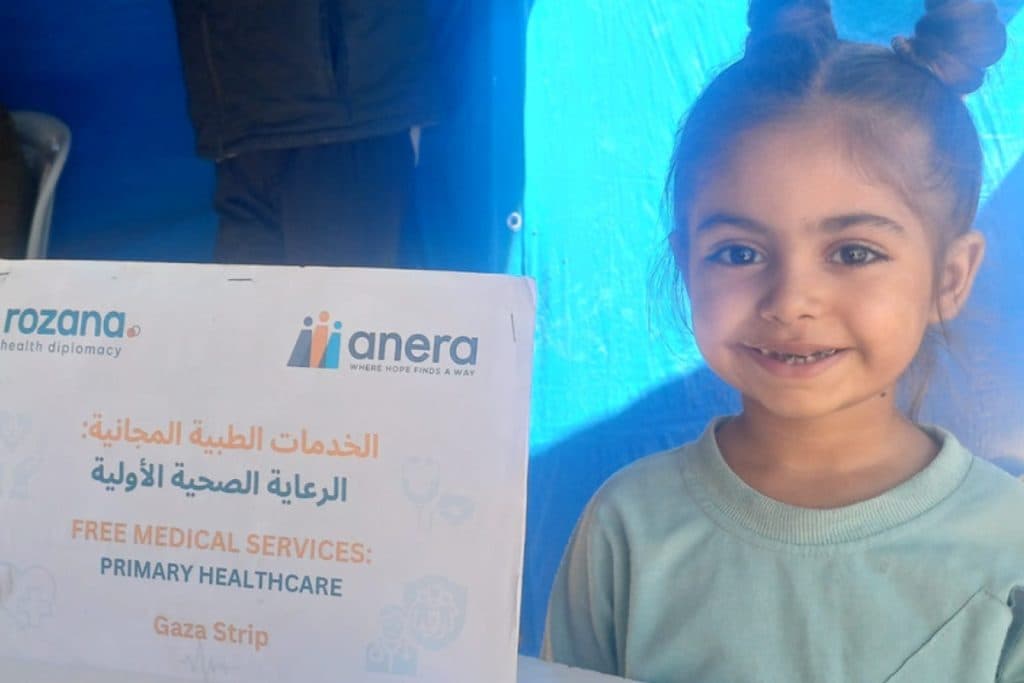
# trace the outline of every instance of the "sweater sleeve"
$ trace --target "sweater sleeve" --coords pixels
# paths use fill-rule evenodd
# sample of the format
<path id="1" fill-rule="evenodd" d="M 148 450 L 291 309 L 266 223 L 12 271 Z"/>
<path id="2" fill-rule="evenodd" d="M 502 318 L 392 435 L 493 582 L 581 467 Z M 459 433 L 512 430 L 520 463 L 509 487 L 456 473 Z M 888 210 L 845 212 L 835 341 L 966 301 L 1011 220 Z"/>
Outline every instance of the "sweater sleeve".
<path id="1" fill-rule="evenodd" d="M 600 507 L 595 498 L 588 506 L 573 533 L 554 582 L 548 608 L 542 654 L 543 659 L 614 675 L 621 675 L 616 623 L 616 607 L 621 611 L 623 606 L 614 604 L 615 586 L 615 541 L 607 526 L 600 524 Z"/>
<path id="2" fill-rule="evenodd" d="M 997 679 L 997 683 L 1024 683 L 1024 588 L 1018 586 L 1011 594 L 1009 602 L 1013 617 L 1001 655 Z"/>

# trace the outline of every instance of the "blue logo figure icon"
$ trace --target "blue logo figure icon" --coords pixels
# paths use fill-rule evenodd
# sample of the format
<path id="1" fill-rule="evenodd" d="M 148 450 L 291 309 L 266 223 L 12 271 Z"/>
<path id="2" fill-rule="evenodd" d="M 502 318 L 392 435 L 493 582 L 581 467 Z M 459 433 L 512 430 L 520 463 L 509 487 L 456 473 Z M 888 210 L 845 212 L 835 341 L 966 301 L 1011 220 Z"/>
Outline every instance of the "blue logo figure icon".
<path id="1" fill-rule="evenodd" d="M 443 577 L 425 577 L 406 586 L 405 601 L 409 630 L 414 640 L 424 648 L 436 651 L 442 649 L 456 640 L 461 633 L 465 621 L 467 597 L 465 588 Z"/>
<path id="2" fill-rule="evenodd" d="M 368 672 L 415 676 L 418 668 L 419 648 L 434 651 L 441 650 L 455 641 L 462 632 L 466 616 L 467 592 L 465 588 L 443 577 L 428 576 L 405 585 L 404 605 L 390 605 L 381 610 L 381 634 L 367 646 L 365 667 Z"/>
<path id="3" fill-rule="evenodd" d="M 415 676 L 417 672 L 417 651 L 405 636 L 405 610 L 395 604 L 384 608 L 381 612 L 381 635 L 367 646 L 366 661 L 366 671 L 371 672 L 410 676 Z"/>
<path id="4" fill-rule="evenodd" d="M 13 621 L 16 627 L 22 631 L 40 626 L 45 619 L 53 617 L 56 611 L 56 582 L 51 573 L 42 567 L 34 566 L 21 570 L 8 563 L 0 563 L 0 614 L 6 613 Z"/>

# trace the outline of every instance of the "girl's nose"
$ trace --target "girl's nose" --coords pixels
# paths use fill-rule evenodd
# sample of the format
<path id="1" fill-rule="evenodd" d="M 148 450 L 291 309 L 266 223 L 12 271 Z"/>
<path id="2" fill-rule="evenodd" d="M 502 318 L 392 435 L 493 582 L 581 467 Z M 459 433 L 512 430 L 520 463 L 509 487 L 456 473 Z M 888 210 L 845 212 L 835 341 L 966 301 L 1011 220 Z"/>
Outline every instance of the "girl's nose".
<path id="1" fill-rule="evenodd" d="M 778 324 L 791 324 L 803 319 L 813 319 L 819 317 L 823 310 L 823 284 L 820 273 L 816 272 L 811 266 L 785 262 L 776 264 L 765 272 L 766 277 L 764 294 L 759 303 L 758 312 L 762 318 Z"/>

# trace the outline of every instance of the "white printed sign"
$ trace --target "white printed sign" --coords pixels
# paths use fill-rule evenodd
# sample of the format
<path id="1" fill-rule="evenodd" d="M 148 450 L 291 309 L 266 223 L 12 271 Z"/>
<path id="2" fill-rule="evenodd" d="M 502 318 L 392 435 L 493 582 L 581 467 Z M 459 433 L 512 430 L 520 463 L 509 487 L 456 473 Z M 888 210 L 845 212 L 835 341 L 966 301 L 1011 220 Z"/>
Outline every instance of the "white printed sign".
<path id="1" fill-rule="evenodd" d="M 15 671 L 19 680 L 118 680 L 136 675 L 152 680 L 514 682 L 524 527 L 528 409 L 535 295 L 531 282 L 513 277 L 401 271 L 80 262 L 0 262 L 0 681 Z"/>

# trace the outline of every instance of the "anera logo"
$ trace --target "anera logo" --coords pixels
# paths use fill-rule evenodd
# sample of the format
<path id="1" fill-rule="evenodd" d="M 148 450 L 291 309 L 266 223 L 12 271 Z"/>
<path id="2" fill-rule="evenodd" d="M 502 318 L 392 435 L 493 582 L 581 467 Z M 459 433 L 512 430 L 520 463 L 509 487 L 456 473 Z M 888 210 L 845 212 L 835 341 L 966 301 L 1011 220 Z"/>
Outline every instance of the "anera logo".
<path id="1" fill-rule="evenodd" d="M 304 368 L 339 369 L 343 350 L 351 361 L 358 362 L 410 363 L 416 366 L 450 364 L 456 366 L 475 366 L 477 362 L 479 339 L 475 337 L 417 333 L 405 335 L 392 331 L 375 331 L 357 330 L 348 335 L 347 341 L 343 342 L 341 321 L 331 322 L 331 315 L 326 311 L 321 311 L 315 323 L 312 316 L 307 316 L 293 346 L 287 366 Z"/>
<path id="2" fill-rule="evenodd" d="M 299 333 L 287 365 L 293 367 L 332 369 L 338 369 L 340 360 L 342 323 L 338 321 L 333 322 L 333 331 L 329 330 L 328 324 L 330 317 L 328 312 L 324 311 L 319 314 L 315 329 L 313 318 L 308 315 L 304 320 L 304 327 Z"/>

